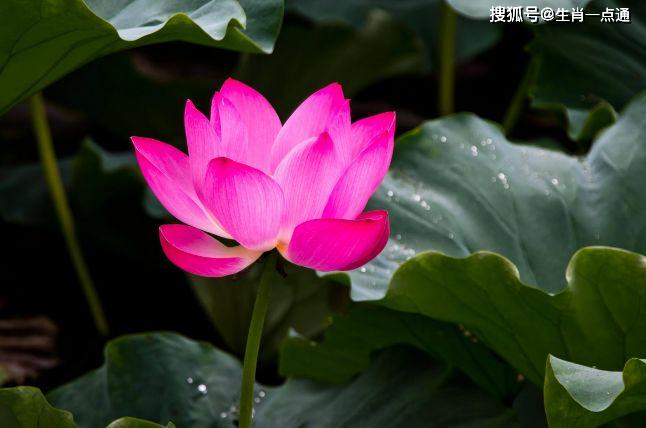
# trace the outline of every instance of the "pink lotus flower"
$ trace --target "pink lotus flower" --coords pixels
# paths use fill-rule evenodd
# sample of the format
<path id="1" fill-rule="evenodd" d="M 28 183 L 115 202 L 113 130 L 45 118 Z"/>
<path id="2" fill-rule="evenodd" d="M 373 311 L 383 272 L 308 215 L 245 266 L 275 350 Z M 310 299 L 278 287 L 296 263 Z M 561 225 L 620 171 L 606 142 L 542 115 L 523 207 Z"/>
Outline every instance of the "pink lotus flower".
<path id="1" fill-rule="evenodd" d="M 369 198 L 378 187 L 389 167 L 394 144 L 395 114 L 390 111 L 351 123 L 349 101 L 345 99 L 340 85 L 335 83 L 323 88 L 306 99 L 283 125 L 269 102 L 255 90 L 233 79 L 228 79 L 212 99 L 210 120 L 188 100 L 186 104 L 185 121 L 188 156 L 170 145 L 148 138 L 132 137 L 141 171 L 155 195 L 171 214 L 185 224 L 170 224 L 160 226 L 161 245 L 168 258 L 183 270 L 202 276 L 220 277 L 236 273 L 253 263 L 263 252 L 277 248 L 284 257 L 293 263 L 322 271 L 349 270 L 359 267 L 378 255 L 386 244 L 389 233 L 388 214 L 384 211 L 362 212 Z M 241 245 L 232 247 L 226 246 L 207 233 L 237 241 Z"/>

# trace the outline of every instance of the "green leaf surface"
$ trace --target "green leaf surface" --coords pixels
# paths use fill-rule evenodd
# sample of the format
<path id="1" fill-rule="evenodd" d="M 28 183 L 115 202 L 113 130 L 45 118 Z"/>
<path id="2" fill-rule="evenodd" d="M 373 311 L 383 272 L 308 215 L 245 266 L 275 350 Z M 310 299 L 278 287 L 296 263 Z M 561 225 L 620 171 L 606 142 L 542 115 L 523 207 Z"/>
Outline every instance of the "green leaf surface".
<path id="1" fill-rule="evenodd" d="M 598 0 L 591 3 L 586 11 L 598 13 L 606 8 L 629 7 L 631 15 L 631 23 L 601 23 L 599 17 L 586 17 L 585 23 L 552 23 L 537 27 L 534 40 L 529 49 L 539 60 L 539 67 L 536 81 L 530 90 L 534 107 L 551 109 L 564 113 L 569 122 L 568 131 L 572 137 L 580 133 L 590 110 L 595 109 L 600 101 L 605 100 L 616 109 L 622 109 L 637 92 L 646 89 L 646 3 L 639 0 Z"/>
<path id="2" fill-rule="evenodd" d="M 300 23 L 291 23 L 283 28 L 274 53 L 270 56 L 252 55 L 244 57 L 235 76 L 250 85 L 265 95 L 284 119 L 302 101 L 313 92 L 335 81 L 342 84 L 346 96 L 352 96 L 365 87 L 388 77 L 419 73 L 425 69 L 425 56 L 423 44 L 415 34 L 383 12 L 371 13 L 364 27 L 356 29 L 340 24 L 324 24 L 314 27 Z"/>
<path id="3" fill-rule="evenodd" d="M 549 292 L 558 292 L 566 286 L 564 273 L 570 258 L 579 248 L 595 245 L 607 245 L 646 254 L 646 201 L 643 190 L 646 185 L 646 150 L 642 149 L 646 137 L 646 95 L 642 94 L 629 105 L 614 125 L 602 132 L 585 158 L 577 158 L 544 149 L 513 144 L 507 141 L 498 127 L 467 113 L 429 122 L 398 139 L 390 172 L 367 208 L 389 210 L 391 226 L 390 240 L 384 251 L 368 265 L 349 273 L 352 283 L 352 297 L 356 300 L 375 300 L 383 297 L 393 274 L 407 259 L 424 250 L 435 250 L 451 256 L 462 257 L 480 250 L 493 251 L 511 260 L 518 270 L 522 281 Z"/>
<path id="4" fill-rule="evenodd" d="M 589 111 L 577 110 L 566 110 L 567 127 L 568 133 L 570 138 L 576 141 L 583 142 L 588 142 L 593 140 L 602 130 L 616 122 L 618 116 L 614 108 L 608 102 L 601 101 Z"/>
<path id="5" fill-rule="evenodd" d="M 577 364 L 551 356 L 547 361 L 545 384 L 545 407 L 550 427 L 585 428 L 601 426 L 629 414 L 646 410 L 646 360 L 632 358 L 626 362 L 623 372 L 602 370 Z M 643 413 L 641 418 L 635 418 L 634 422 L 626 421 L 621 426 L 643 426 Z"/>
<path id="6" fill-rule="evenodd" d="M 335 383 L 346 382 L 369 366 L 371 354 L 378 350 L 399 344 L 411 345 L 429 353 L 436 359 L 464 371 L 476 383 L 495 396 L 501 399 L 511 396 L 517 389 L 515 372 L 490 353 L 488 349 L 474 339 L 468 331 L 461 331 L 458 326 L 433 320 L 420 315 L 401 312 L 371 305 L 359 305 L 344 315 L 335 316 L 331 325 L 325 332 L 325 339 L 318 344 L 301 337 L 291 337 L 284 342 L 280 356 L 280 370 L 282 375 L 292 377 L 304 377 L 325 382 Z"/>
<path id="7" fill-rule="evenodd" d="M 177 40 L 217 47 L 253 52 L 271 52 L 281 24 L 283 11 L 282 0 L 160 0 L 153 2 L 138 0 L 105 1 L 101 0 L 7 0 L 0 3 L 0 115 L 19 102 L 83 64 L 108 53 L 154 43 Z"/>
<path id="8" fill-rule="evenodd" d="M 13 388 L 0 389 L 0 426 L 3 428 L 76 428 L 72 415 L 69 412 L 56 409 L 49 404 L 39 389 L 31 387 L 17 387 Z"/>
<path id="9" fill-rule="evenodd" d="M 501 256 L 485 252 L 480 252 L 466 258 L 454 258 L 436 253 L 421 254 L 407 263 L 394 275 L 390 289 L 382 304 L 394 309 L 421 314 L 444 321 L 461 323 L 534 383 L 541 386 L 543 380 L 545 359 L 549 353 L 571 361 L 610 370 L 622 368 L 626 359 L 646 354 L 646 339 L 642 333 L 646 325 L 646 257 L 622 250 L 602 247 L 593 247 L 579 250 L 567 268 L 568 287 L 554 296 L 519 280 L 516 267 Z"/>
<path id="10" fill-rule="evenodd" d="M 329 316 L 334 311 L 340 310 L 348 300 L 348 289 L 332 281 L 320 278 L 313 271 L 285 262 L 286 277 L 281 277 L 274 271 L 274 286 L 271 291 L 269 308 L 264 325 L 260 355 L 260 360 L 269 360 L 275 358 L 281 344 L 291 328 L 306 337 L 313 337 L 322 332 L 329 323 Z M 262 273 L 262 264 L 257 263 L 237 275 L 221 278 L 207 278 L 190 275 L 189 278 L 199 302 L 224 340 L 229 350 L 239 356 L 243 356 L 257 287 Z"/>
<path id="11" fill-rule="evenodd" d="M 76 428 L 73 417 L 69 412 L 57 409 L 50 405 L 39 389 L 32 387 L 15 387 L 11 388 L 0 389 L 0 427 L 5 428 Z M 148 421 L 130 417 L 124 417 L 110 423 L 106 428 L 176 428 L 172 422 L 164 426 Z"/>
<path id="12" fill-rule="evenodd" d="M 493 6 L 514 7 L 522 7 L 533 6 L 537 7 L 539 11 L 544 8 L 549 7 L 555 10 L 559 8 L 563 8 L 570 10 L 575 7 L 584 7 L 592 0 L 500 0 L 493 2 L 490 0 L 447 0 L 448 3 L 458 12 L 466 16 L 477 19 L 489 18 L 491 13 L 490 11 Z"/>
<path id="13" fill-rule="evenodd" d="M 439 30 L 440 8 L 443 0 L 412 0 L 404 1 L 370 0 L 287 0 L 286 9 L 300 14 L 317 23 L 340 22 L 360 29 L 365 23 L 370 13 L 378 9 L 385 11 L 403 24 L 415 31 L 425 44 L 429 63 L 432 70 L 437 67 L 436 61 L 439 56 L 438 47 L 440 43 Z M 456 57 L 458 61 L 465 61 L 496 44 L 502 35 L 502 27 L 483 22 L 475 21 L 459 16 L 457 22 L 456 45 Z"/>
<path id="14" fill-rule="evenodd" d="M 207 344 L 195 342 L 174 334 L 164 333 L 128 336 L 112 341 L 106 348 L 106 362 L 101 368 L 49 394 L 48 399 L 57 406 L 73 411 L 79 427 L 99 427 L 116 418 L 127 415 L 152 421 L 172 421 L 179 427 L 231 427 L 235 416 L 241 370 L 239 361 Z M 367 371 L 348 384 L 336 386 L 321 385 L 305 380 L 289 380 L 281 387 L 257 387 L 255 427 L 270 427 L 314 426 L 318 427 L 369 426 L 405 427 L 412 426 L 455 427 L 512 427 L 517 425 L 513 413 L 473 386 L 452 381 L 452 372 L 444 367 L 430 363 L 425 355 L 410 350 L 394 349 L 380 355 Z"/>

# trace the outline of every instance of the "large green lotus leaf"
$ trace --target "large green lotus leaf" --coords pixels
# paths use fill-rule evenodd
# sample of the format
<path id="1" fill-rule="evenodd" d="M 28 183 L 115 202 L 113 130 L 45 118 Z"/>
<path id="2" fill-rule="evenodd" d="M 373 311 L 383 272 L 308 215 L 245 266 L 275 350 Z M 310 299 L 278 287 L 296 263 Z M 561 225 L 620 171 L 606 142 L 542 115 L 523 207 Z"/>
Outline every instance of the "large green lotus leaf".
<path id="1" fill-rule="evenodd" d="M 41 392 L 38 388 L 28 387 L 17 387 L 13 388 L 0 389 L 0 426 L 3 428 L 76 428 L 72 415 L 69 412 L 56 409 L 49 404 Z"/>
<path id="2" fill-rule="evenodd" d="M 282 0 L 157 0 L 153 2 L 142 0 L 50 0 L 46 2 L 35 0 L 5 0 L 0 5 L 0 115 L 20 101 L 85 63 L 112 52 L 148 44 L 176 40 L 252 52 L 271 52 L 281 24 L 283 9 Z"/>
<path id="3" fill-rule="evenodd" d="M 586 11 L 598 13 L 606 8 L 630 7 L 631 23 L 601 23 L 599 17 L 587 17 L 584 23 L 552 23 L 536 28 L 535 38 L 530 47 L 531 52 L 538 57 L 539 68 L 536 80 L 530 89 L 534 106 L 564 112 L 569 122 L 569 132 L 572 137 L 580 133 L 588 118 L 589 111 L 596 108 L 603 99 L 617 109 L 622 109 L 636 93 L 646 88 L 646 2 L 638 0 L 598 0 L 591 3 Z"/>
<path id="4" fill-rule="evenodd" d="M 383 253 L 364 267 L 350 272 L 353 299 L 358 300 L 380 299 L 385 293 L 391 276 L 407 259 L 422 251 L 435 250 L 451 256 L 463 257 L 479 250 L 493 251 L 511 260 L 517 268 L 523 281 L 548 292 L 557 292 L 565 287 L 564 273 L 569 260 L 579 248 L 594 245 L 606 245 L 646 253 L 646 201 L 644 197 L 646 158 L 644 143 L 646 139 L 646 95 L 640 95 L 625 110 L 617 122 L 601 134 L 586 157 L 577 158 L 539 148 L 512 144 L 507 141 L 498 127 L 467 113 L 429 122 L 398 139 L 390 172 L 370 203 L 369 208 L 388 209 L 392 235 Z"/>
<path id="5" fill-rule="evenodd" d="M 257 89 L 269 99 L 282 117 L 286 117 L 298 104 L 314 91 L 336 81 L 342 84 L 346 96 L 352 96 L 365 87 L 382 79 L 394 76 L 419 73 L 425 69 L 425 56 L 423 44 L 411 30 L 382 12 L 376 11 L 369 16 L 365 26 L 357 30 L 342 24 L 324 24 L 313 27 L 303 23 L 293 22 L 283 28 L 274 53 L 270 55 L 250 55 L 243 58 L 236 77 Z"/>
<path id="6" fill-rule="evenodd" d="M 271 290 L 270 304 L 264 326 L 260 358 L 266 360 L 275 358 L 281 344 L 291 328 L 306 337 L 313 337 L 319 334 L 328 326 L 330 313 L 341 309 L 348 300 L 348 288 L 334 282 L 317 276 L 315 272 L 289 263 L 284 263 L 285 277 L 281 277 L 277 272 L 273 273 L 274 285 Z M 262 264 L 257 263 L 242 272 L 225 278 L 209 278 L 188 276 L 198 300 L 231 351 L 241 357 L 244 353 L 247 335 L 257 288 L 263 268 Z"/>
<path id="7" fill-rule="evenodd" d="M 550 356 L 547 362 L 545 385 L 545 407 L 550 427 L 561 428 L 587 428 L 601 426 L 621 417 L 635 412 L 646 411 L 646 360 L 631 359 L 626 362 L 623 372 L 602 370 L 577 364 Z M 632 426 L 637 427 L 643 426 L 643 414 L 633 419 L 624 420 L 616 426 L 628 427 Z"/>
<path id="8" fill-rule="evenodd" d="M 394 276 L 387 296 L 381 303 L 394 309 L 421 314 L 444 321 L 461 323 L 535 384 L 542 385 L 547 354 L 551 354 L 574 362 L 609 370 L 621 369 L 628 358 L 646 356 L 646 338 L 643 333 L 646 320 L 646 256 L 622 250 L 604 247 L 589 247 L 576 253 L 565 273 L 569 287 L 554 296 L 521 281 L 516 267 L 508 260 L 498 255 L 486 252 L 479 252 L 466 258 L 454 258 L 433 252 L 418 255 L 400 268 Z"/>
<path id="9" fill-rule="evenodd" d="M 325 382 L 335 383 L 346 382 L 369 366 L 371 354 L 380 349 L 399 344 L 411 345 L 427 352 L 436 359 L 464 371 L 473 381 L 492 394 L 501 399 L 510 397 L 517 391 L 516 374 L 509 366 L 502 362 L 466 331 L 462 331 L 455 325 L 436 321 L 424 316 L 396 311 L 368 304 L 360 304 L 346 314 L 335 316 L 331 324 L 326 331 L 324 340 L 318 343 L 314 343 L 302 337 L 291 337 L 284 342 L 280 356 L 280 370 L 282 375 L 292 377 L 304 377 Z"/>
<path id="10" fill-rule="evenodd" d="M 424 42 L 427 50 L 429 63 L 432 68 L 436 68 L 436 61 L 439 56 L 438 48 L 440 43 L 439 30 L 440 8 L 443 0 L 411 0 L 405 1 L 371 0 L 287 0 L 285 10 L 297 12 L 315 22 L 341 22 L 359 28 L 364 25 L 371 11 L 378 9 L 384 10 L 416 32 Z M 502 33 L 502 26 L 471 20 L 460 16 L 457 22 L 456 45 L 456 56 L 459 61 L 465 61 L 497 43 Z"/>
<path id="11" fill-rule="evenodd" d="M 492 7 L 496 6 L 511 7 L 519 7 L 535 6 L 540 10 L 547 7 L 550 7 L 555 10 L 559 8 L 563 8 L 570 10 L 575 7 L 584 7 L 592 0 L 501 0 L 493 2 L 490 0 L 446 0 L 455 10 L 464 15 L 478 19 L 482 19 L 490 17 Z"/>
<path id="12" fill-rule="evenodd" d="M 68 412 L 54 408 L 49 404 L 39 389 L 32 387 L 16 387 L 12 388 L 0 389 L 0 427 L 5 428 L 77 428 L 72 415 Z M 166 426 L 136 418 L 124 417 L 110 423 L 106 428 L 175 428 L 174 424 L 170 423 Z"/>
<path id="13" fill-rule="evenodd" d="M 48 398 L 55 406 L 72 411 L 79 426 L 91 428 L 104 426 L 106 422 L 124 415 L 154 421 L 172 421 L 179 427 L 229 427 L 233 424 L 242 368 L 237 360 L 207 344 L 195 342 L 174 334 L 165 333 L 128 336 L 112 341 L 106 348 L 106 362 L 101 368 L 49 394 Z M 281 387 L 257 387 L 255 427 L 281 427 L 312 426 L 321 427 L 362 426 L 505 427 L 516 426 L 513 413 L 473 386 L 455 381 L 451 371 L 445 367 L 432 364 L 425 355 L 406 349 L 394 349 L 380 355 L 367 371 L 348 384 L 335 386 L 322 385 L 306 380 L 289 380 Z"/>

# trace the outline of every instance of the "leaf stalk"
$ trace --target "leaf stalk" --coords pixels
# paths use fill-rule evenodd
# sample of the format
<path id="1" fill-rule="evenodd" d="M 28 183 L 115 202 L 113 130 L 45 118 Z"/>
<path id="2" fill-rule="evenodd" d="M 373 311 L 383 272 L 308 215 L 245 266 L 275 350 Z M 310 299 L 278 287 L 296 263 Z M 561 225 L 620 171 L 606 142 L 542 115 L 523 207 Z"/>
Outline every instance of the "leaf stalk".
<path id="1" fill-rule="evenodd" d="M 538 59 L 532 59 L 529 63 L 522 79 L 512 99 L 503 119 L 503 127 L 506 137 L 510 135 L 519 120 L 524 109 L 526 100 L 530 94 L 530 86 L 534 83 L 538 70 Z"/>
<path id="2" fill-rule="evenodd" d="M 439 30 L 440 34 L 439 41 L 439 67 L 438 90 L 438 110 L 440 115 L 447 115 L 454 112 L 455 82 L 455 57 L 456 35 L 456 14 L 447 2 L 443 1 L 441 7 L 440 23 Z"/>
<path id="3" fill-rule="evenodd" d="M 54 148 L 42 93 L 39 92 L 32 96 L 28 101 L 34 133 L 36 137 L 44 175 L 59 221 L 63 236 L 75 270 L 91 312 L 97 330 L 103 336 L 109 336 L 109 327 L 103 309 L 80 246 L 76 233 L 74 219 L 70 207 L 68 199 L 62 180 Z"/>

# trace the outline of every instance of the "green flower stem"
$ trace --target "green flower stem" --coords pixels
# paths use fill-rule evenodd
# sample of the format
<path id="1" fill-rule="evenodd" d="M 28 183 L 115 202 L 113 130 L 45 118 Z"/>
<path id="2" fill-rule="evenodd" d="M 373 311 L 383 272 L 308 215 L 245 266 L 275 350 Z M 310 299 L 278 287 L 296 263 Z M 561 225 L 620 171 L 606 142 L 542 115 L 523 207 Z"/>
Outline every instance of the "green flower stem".
<path id="1" fill-rule="evenodd" d="M 517 123 L 523 111 L 526 100 L 529 94 L 530 85 L 534 82 L 538 69 L 538 59 L 532 59 L 529 64 L 525 73 L 512 99 L 503 119 L 503 127 L 505 131 L 505 135 L 509 136 L 511 132 Z"/>
<path id="2" fill-rule="evenodd" d="M 441 6 L 439 47 L 438 109 L 440 115 L 446 115 L 454 112 L 454 93 L 455 71 L 455 55 L 456 33 L 456 14 L 448 4 L 444 1 Z"/>
<path id="3" fill-rule="evenodd" d="M 264 323 L 270 299 L 271 285 L 272 281 L 275 277 L 276 257 L 276 251 L 269 253 L 264 263 L 264 267 L 257 292 L 248 333 L 244 358 L 241 390 L 238 426 L 241 428 L 251 428 L 252 424 L 255 375 L 257 364 L 257 360 Z"/>
<path id="4" fill-rule="evenodd" d="M 29 106 L 33 127 L 36 137 L 44 174 L 59 219 L 62 232 L 75 269 L 91 311 L 95 325 L 100 334 L 106 337 L 109 333 L 109 329 L 102 306 L 83 256 L 75 231 L 74 221 L 61 177 L 53 145 L 50 128 L 47 119 L 42 93 L 37 93 L 29 99 Z"/>

